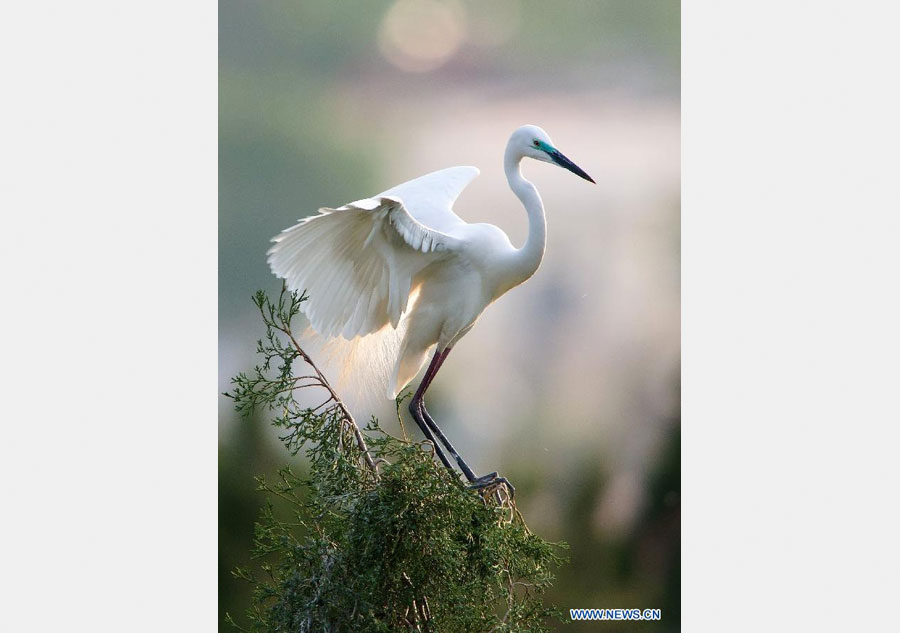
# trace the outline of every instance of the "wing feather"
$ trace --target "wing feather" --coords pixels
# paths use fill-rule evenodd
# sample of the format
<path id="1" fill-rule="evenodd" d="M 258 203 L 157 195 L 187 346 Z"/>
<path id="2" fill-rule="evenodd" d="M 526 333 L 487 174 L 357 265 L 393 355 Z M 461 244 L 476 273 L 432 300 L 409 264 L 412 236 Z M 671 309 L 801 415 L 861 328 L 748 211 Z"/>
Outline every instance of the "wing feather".
<path id="1" fill-rule="evenodd" d="M 462 245 L 458 237 L 427 226 L 415 218 L 396 194 L 357 201 L 336 209 L 321 209 L 318 214 L 302 220 L 273 239 L 274 244 L 268 252 L 268 262 L 274 274 L 285 279 L 290 290 L 307 291 L 309 298 L 302 306 L 316 332 L 329 337 L 342 336 L 347 339 L 377 331 L 389 323 L 396 328 L 408 304 L 413 280 L 417 273 L 438 258 L 454 256 Z"/>
<path id="2" fill-rule="evenodd" d="M 452 234 L 454 229 L 466 224 L 454 213 L 452 206 L 463 190 L 481 172 L 474 166 L 456 166 L 433 172 L 395 186 L 379 195 L 381 197 L 394 197 L 401 200 L 411 216 L 424 226 L 445 233 Z"/>

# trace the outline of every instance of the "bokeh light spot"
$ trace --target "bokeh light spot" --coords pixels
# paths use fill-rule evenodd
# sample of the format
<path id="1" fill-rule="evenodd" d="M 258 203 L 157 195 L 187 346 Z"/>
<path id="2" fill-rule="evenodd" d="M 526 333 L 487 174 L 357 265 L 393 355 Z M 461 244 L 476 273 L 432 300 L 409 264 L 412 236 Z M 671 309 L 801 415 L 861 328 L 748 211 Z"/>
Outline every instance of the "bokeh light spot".
<path id="1" fill-rule="evenodd" d="M 409 72 L 429 72 L 441 67 L 457 52 L 466 36 L 467 29 L 465 12 L 461 4 L 453 0 L 397 0 L 387 11 L 380 26 L 378 41 L 381 52 L 388 61 L 399 69 Z"/>

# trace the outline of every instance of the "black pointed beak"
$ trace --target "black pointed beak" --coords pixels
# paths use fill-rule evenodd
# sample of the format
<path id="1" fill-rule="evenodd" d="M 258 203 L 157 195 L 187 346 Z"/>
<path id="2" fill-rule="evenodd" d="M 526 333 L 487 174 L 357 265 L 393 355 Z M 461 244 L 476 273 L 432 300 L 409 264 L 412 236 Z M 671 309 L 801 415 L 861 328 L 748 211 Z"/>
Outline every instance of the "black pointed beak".
<path id="1" fill-rule="evenodd" d="M 560 152 L 557 150 L 548 152 L 548 156 L 558 165 L 568 170 L 586 180 L 592 183 L 597 184 L 588 174 Z"/>

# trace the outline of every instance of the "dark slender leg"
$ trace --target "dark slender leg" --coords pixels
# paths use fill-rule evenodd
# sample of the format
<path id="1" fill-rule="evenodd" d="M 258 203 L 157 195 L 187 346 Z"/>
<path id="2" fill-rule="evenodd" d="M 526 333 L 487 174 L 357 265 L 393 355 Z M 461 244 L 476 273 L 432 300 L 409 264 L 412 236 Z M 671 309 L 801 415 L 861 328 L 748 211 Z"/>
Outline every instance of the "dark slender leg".
<path id="1" fill-rule="evenodd" d="M 409 406 L 409 410 L 413 418 L 422 431 L 426 438 L 430 440 L 434 447 L 436 453 L 445 466 L 452 471 L 454 470 L 452 465 L 442 451 L 440 445 L 435 438 L 429 426 L 422 413 L 422 408 L 420 404 L 425 390 L 433 378 L 442 361 L 442 356 L 445 355 L 438 352 L 434 356 L 426 371 L 426 373 Z"/>
<path id="2" fill-rule="evenodd" d="M 434 435 L 438 437 L 440 441 L 452 455 L 468 480 L 476 488 L 480 488 L 497 483 L 505 483 L 513 495 L 515 490 L 506 478 L 498 477 L 496 471 L 480 477 L 476 476 L 472 470 L 459 454 L 425 408 L 424 395 L 451 349 L 450 347 L 436 352 L 427 370 L 425 375 L 410 404 L 409 410 L 425 435 L 435 444 L 436 451 L 444 464 L 448 469 L 453 470 L 445 456 L 435 442 Z"/>
<path id="3" fill-rule="evenodd" d="M 454 458 L 462 471 L 470 482 L 475 481 L 480 478 L 475 476 L 472 470 L 458 453 L 448 439 L 434 421 L 426 409 L 423 401 L 420 405 L 420 410 L 424 417 L 426 422 L 431 430 L 451 454 Z M 497 473 L 493 473 L 495 477 Z"/>

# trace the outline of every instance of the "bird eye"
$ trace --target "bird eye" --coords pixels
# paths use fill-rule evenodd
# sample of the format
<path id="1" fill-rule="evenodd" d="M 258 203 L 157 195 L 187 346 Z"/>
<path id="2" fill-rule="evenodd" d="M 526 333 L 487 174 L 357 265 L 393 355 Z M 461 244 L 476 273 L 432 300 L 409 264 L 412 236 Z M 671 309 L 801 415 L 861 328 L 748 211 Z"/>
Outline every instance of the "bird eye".
<path id="1" fill-rule="evenodd" d="M 533 143 L 533 144 L 535 147 L 539 147 L 540 144 L 538 140 L 534 140 Z"/>

